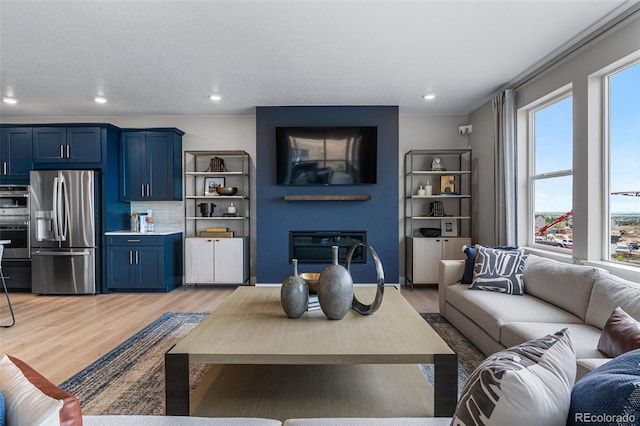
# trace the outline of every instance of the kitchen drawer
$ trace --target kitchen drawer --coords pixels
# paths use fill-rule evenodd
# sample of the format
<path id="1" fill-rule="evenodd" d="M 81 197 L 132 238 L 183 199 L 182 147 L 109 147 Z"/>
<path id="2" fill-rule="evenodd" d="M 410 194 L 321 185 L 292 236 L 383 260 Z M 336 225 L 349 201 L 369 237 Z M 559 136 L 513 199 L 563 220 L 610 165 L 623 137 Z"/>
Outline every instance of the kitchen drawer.
<path id="1" fill-rule="evenodd" d="M 2 268 L 5 278 L 6 285 L 9 290 L 18 291 L 31 291 L 31 261 L 27 261 L 17 260 L 15 261 L 3 259 L 2 264 Z"/>
<path id="2" fill-rule="evenodd" d="M 131 235 L 121 235 L 117 236 L 109 235 L 107 238 L 107 245 L 110 246 L 117 245 L 140 246 L 159 246 L 164 244 L 164 237 L 162 236 Z"/>

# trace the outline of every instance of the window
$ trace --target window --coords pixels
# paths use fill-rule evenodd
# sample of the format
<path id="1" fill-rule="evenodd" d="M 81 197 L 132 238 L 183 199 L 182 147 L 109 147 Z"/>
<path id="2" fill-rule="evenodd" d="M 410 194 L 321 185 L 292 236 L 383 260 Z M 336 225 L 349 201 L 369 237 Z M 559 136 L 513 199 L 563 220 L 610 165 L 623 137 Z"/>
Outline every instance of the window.
<path id="1" fill-rule="evenodd" d="M 608 232 L 609 260 L 640 266 L 640 188 L 640 63 L 635 63 L 605 77 L 605 87 L 607 104 L 605 108 L 608 144 L 608 215 L 609 226 L 603 226 Z"/>
<path id="2" fill-rule="evenodd" d="M 530 208 L 529 214 L 532 219 L 532 241 L 541 248 L 554 247 L 569 253 L 573 247 L 572 207 L 573 169 L 573 144 L 572 95 L 566 92 L 529 111 L 529 135 L 531 159 L 529 184 L 530 198 L 529 202 Z"/>

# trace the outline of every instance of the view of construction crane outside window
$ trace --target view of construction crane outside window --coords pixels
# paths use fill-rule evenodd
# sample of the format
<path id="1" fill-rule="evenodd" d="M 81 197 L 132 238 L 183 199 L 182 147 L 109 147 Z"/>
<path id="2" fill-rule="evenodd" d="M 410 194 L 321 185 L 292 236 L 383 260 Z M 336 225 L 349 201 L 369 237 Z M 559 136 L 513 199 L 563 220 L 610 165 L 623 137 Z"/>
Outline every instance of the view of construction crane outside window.
<path id="1" fill-rule="evenodd" d="M 609 208 L 610 258 L 615 261 L 640 266 L 640 98 L 640 62 L 608 76 L 609 96 L 608 102 L 609 110 L 609 183 Z"/>
<path id="2" fill-rule="evenodd" d="M 530 119 L 533 123 L 534 172 L 532 178 L 533 185 L 534 223 L 535 243 L 543 245 L 558 247 L 570 252 L 573 247 L 572 202 L 573 157 L 572 108 L 572 98 L 571 94 L 565 94 L 531 113 Z"/>

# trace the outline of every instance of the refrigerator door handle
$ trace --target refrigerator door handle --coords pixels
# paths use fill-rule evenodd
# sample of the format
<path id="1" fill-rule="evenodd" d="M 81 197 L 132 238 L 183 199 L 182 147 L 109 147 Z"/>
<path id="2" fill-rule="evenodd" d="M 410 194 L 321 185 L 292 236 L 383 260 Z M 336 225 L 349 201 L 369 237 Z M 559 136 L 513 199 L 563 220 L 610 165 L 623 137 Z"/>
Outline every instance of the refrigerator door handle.
<path id="1" fill-rule="evenodd" d="M 77 251 L 73 252 L 63 251 L 57 251 L 37 250 L 33 250 L 31 255 L 53 256 L 88 256 L 92 253 L 88 251 Z"/>
<path id="2" fill-rule="evenodd" d="M 60 220 L 61 240 L 65 242 L 67 238 L 68 226 L 68 217 L 67 217 L 69 210 L 69 199 L 66 188 L 66 183 L 63 177 L 60 180 L 59 203 L 60 207 L 59 214 Z"/>
<path id="3" fill-rule="evenodd" d="M 52 213 L 52 226 L 53 236 L 54 241 L 60 241 L 59 235 L 58 220 L 58 212 L 57 205 L 59 185 L 58 181 L 58 177 L 54 177 L 53 186 L 52 202 L 53 206 Z"/>

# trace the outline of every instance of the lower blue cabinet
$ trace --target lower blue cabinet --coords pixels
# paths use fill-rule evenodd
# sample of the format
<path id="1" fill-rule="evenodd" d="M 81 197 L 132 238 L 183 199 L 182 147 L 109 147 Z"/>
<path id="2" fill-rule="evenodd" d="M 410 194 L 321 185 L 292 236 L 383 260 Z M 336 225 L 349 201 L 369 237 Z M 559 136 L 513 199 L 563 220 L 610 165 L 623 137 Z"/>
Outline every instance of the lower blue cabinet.
<path id="1" fill-rule="evenodd" d="M 108 291 L 170 291 L 182 284 L 182 233 L 176 233 L 165 235 L 150 235 L 138 234 L 116 235 L 106 235 L 106 278 Z"/>

